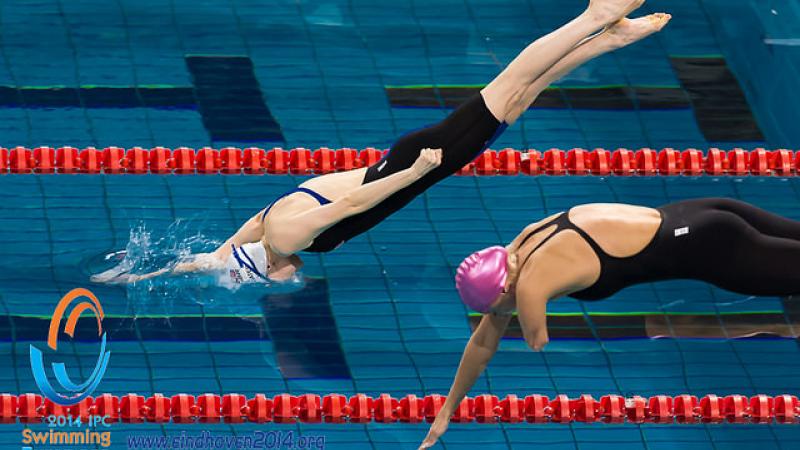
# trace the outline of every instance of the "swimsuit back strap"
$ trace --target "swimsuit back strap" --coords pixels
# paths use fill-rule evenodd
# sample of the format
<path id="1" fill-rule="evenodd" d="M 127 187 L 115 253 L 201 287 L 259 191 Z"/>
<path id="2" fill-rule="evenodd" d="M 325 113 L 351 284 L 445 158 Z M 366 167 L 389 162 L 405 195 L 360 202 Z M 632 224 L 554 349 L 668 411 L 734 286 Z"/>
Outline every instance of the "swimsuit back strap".
<path id="1" fill-rule="evenodd" d="M 332 202 L 320 194 L 308 188 L 299 187 L 294 189 L 292 193 L 297 192 L 302 192 L 307 194 L 311 196 L 317 200 L 321 205 L 329 204 Z"/>
<path id="2" fill-rule="evenodd" d="M 569 228 L 573 230 L 579 234 L 589 245 L 593 250 L 601 261 L 601 266 L 604 258 L 608 258 L 611 256 L 602 249 L 596 241 L 584 230 L 572 222 L 567 214 L 566 221 L 569 225 Z"/>
<path id="3" fill-rule="evenodd" d="M 533 230 L 522 241 L 517 248 L 521 248 L 530 238 L 547 228 L 554 225 L 556 226 L 552 233 L 547 236 L 533 248 L 519 267 L 522 268 L 536 251 L 553 237 L 561 231 L 563 218 L 568 213 L 560 213 L 558 216 Z"/>
<path id="4" fill-rule="evenodd" d="M 283 194 L 277 198 L 271 203 L 266 207 L 261 217 L 261 221 L 263 222 L 266 216 L 274 204 L 283 198 L 292 194 L 299 192 L 305 193 L 311 196 L 321 204 L 319 205 L 323 205 L 331 203 L 331 201 L 318 193 L 310 189 L 301 187 L 297 187 L 290 191 Z"/>

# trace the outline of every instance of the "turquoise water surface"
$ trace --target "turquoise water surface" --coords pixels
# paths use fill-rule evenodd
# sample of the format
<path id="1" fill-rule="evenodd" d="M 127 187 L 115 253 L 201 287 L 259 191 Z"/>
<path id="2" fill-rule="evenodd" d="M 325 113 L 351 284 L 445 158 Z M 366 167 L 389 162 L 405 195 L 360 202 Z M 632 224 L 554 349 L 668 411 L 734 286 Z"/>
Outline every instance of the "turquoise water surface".
<path id="1" fill-rule="evenodd" d="M 30 373 L 29 344 L 43 344 L 54 305 L 75 286 L 92 288 L 104 305 L 112 358 L 100 390 L 109 393 L 267 393 L 445 394 L 470 333 L 468 313 L 452 287 L 453 268 L 474 249 L 511 240 L 526 224 L 574 205 L 589 202 L 626 202 L 653 206 L 685 198 L 717 195 L 738 198 L 798 220 L 800 185 L 795 179 L 745 178 L 452 177 L 379 226 L 327 255 L 305 255 L 307 288 L 294 294 L 273 294 L 253 288 L 232 293 L 197 281 L 155 282 L 128 289 L 90 284 L 87 276 L 115 264 L 114 252 L 128 248 L 151 249 L 165 259 L 186 247 L 198 252 L 212 248 L 273 198 L 305 180 L 297 176 L 198 175 L 5 175 L 0 178 L 0 324 L 3 352 L 0 392 L 37 392 Z M 2 146 L 189 147 L 388 147 L 398 135 L 445 117 L 448 108 L 399 105 L 392 93 L 396 87 L 471 86 L 486 83 L 527 43 L 576 15 L 586 2 L 576 0 L 360 1 L 47 1 L 0 3 L 0 134 Z M 532 109 L 497 141 L 495 147 L 534 148 L 797 147 L 797 50 L 786 42 L 800 13 L 793 2 L 738 2 L 726 12 L 726 1 L 651 1 L 643 10 L 672 12 L 674 20 L 661 35 L 592 62 L 560 81 L 566 101 L 559 106 Z M 633 287 L 597 304 L 562 299 L 550 305 L 551 321 L 566 318 L 544 353 L 532 353 L 521 340 L 508 338 L 472 393 L 635 395 L 796 393 L 800 382 L 797 340 L 764 334 L 741 340 L 727 332 L 730 317 L 752 312 L 793 325 L 791 306 L 778 298 L 746 298 L 697 283 L 681 281 Z M 453 425 L 444 439 L 444 448 L 663 449 L 788 449 L 800 446 L 800 431 L 796 426 L 712 425 Z M 718 123 L 709 125 L 706 93 L 690 88 L 678 62 L 695 57 L 726 66 L 758 134 L 721 136 Z M 417 448 L 428 425 L 297 425 L 280 428 L 326 438 L 327 448 L 370 449 Z M 625 325 L 605 323 L 603 317 L 637 317 L 644 314 L 712 317 L 726 338 L 653 339 L 641 331 L 618 333 Z M 115 425 L 111 448 L 127 448 L 126 436 L 134 430 L 168 436 L 205 429 L 239 435 L 278 425 Z M 76 380 L 88 374 L 98 357 L 94 336 L 78 334 L 78 340 L 59 349 Z M 620 107 L 614 94 L 644 87 L 678 101 L 651 108 L 641 96 Z M 19 448 L 22 425 L 0 425 L 2 448 Z M 576 102 L 575 87 L 597 95 L 592 106 Z M 735 34 L 737 20 L 760 32 Z"/>

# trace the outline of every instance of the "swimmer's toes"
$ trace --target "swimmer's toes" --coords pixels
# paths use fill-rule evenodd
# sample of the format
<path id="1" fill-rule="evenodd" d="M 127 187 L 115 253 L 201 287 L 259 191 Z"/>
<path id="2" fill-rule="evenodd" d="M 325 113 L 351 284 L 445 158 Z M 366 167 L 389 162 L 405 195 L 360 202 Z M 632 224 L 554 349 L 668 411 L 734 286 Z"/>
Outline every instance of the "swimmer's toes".
<path id="1" fill-rule="evenodd" d="M 620 20 L 607 30 L 607 34 L 614 44 L 615 48 L 633 43 L 661 30 L 671 19 L 671 15 L 662 13 L 659 13 L 633 19 L 624 18 Z"/>
<path id="2" fill-rule="evenodd" d="M 670 14 L 664 13 L 657 13 L 649 16 L 650 20 L 654 23 L 654 26 L 658 29 L 655 31 L 659 31 L 665 27 L 672 17 Z"/>

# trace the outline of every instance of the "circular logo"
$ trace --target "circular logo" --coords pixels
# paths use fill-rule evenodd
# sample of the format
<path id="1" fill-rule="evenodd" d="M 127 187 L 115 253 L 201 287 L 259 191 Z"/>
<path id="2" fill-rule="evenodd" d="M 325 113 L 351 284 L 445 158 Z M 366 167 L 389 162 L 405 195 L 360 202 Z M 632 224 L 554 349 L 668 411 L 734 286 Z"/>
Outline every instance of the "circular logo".
<path id="1" fill-rule="evenodd" d="M 92 292 L 83 288 L 76 288 L 65 295 L 57 304 L 50 323 L 47 344 L 53 351 L 58 352 L 58 334 L 66 311 L 72 303 L 76 303 L 68 315 L 63 330 L 66 335 L 73 339 L 78 319 L 85 312 L 91 312 L 96 318 L 101 347 L 99 356 L 94 369 L 86 381 L 80 384 L 73 382 L 67 373 L 64 363 L 51 363 L 52 367 L 59 389 L 54 388 L 47 376 L 44 364 L 43 352 L 33 345 L 30 346 L 30 354 L 31 366 L 35 382 L 43 394 L 52 401 L 60 405 L 67 406 L 75 404 L 92 394 L 104 376 L 110 356 L 110 351 L 106 350 L 106 334 L 103 330 L 102 323 L 104 316 L 101 304 Z M 86 300 L 77 301 L 82 298 Z"/>

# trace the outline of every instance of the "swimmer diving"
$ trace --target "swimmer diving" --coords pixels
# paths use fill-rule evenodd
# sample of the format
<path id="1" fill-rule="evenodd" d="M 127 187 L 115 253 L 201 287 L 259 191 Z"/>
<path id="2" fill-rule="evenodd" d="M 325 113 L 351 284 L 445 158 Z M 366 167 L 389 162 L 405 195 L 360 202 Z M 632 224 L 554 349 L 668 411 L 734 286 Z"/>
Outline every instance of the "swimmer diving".
<path id="1" fill-rule="evenodd" d="M 585 11 L 567 24 L 530 44 L 491 82 L 437 124 L 402 136 L 391 147 L 387 155 L 370 167 L 323 175 L 307 180 L 298 187 L 280 196 L 246 222 L 214 252 L 195 255 L 168 268 L 140 275 L 114 269 L 91 276 L 94 283 L 127 284 L 162 275 L 217 271 L 230 278 L 229 283 L 237 284 L 291 280 L 303 264 L 298 252 L 331 252 L 352 238 L 369 230 L 405 206 L 433 185 L 455 173 L 474 159 L 493 142 L 529 108 L 544 89 L 582 64 L 600 55 L 627 46 L 661 30 L 671 19 L 670 14 L 658 13 L 632 19 L 624 17 L 643 4 L 643 0 L 592 0 Z"/>

